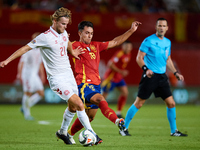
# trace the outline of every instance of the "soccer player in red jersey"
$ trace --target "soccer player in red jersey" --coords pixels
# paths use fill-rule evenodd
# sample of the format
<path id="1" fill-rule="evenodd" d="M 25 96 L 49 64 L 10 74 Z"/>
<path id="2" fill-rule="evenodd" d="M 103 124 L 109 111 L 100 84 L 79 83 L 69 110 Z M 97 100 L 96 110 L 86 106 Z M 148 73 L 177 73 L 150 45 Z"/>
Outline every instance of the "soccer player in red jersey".
<path id="1" fill-rule="evenodd" d="M 109 108 L 108 104 L 105 99 L 101 94 L 101 89 L 100 85 L 101 81 L 99 74 L 99 70 L 98 70 L 100 59 L 100 52 L 104 50 L 112 48 L 122 44 L 125 41 L 136 31 L 138 27 L 141 23 L 137 21 L 133 22 L 130 29 L 126 32 L 110 41 L 104 42 L 99 42 L 91 41 L 93 36 L 93 25 L 91 22 L 87 21 L 83 21 L 79 23 L 78 28 L 78 33 L 80 37 L 80 41 L 75 41 L 72 45 L 75 50 L 77 47 L 81 47 L 86 52 L 80 56 L 79 54 L 80 60 L 74 59 L 75 74 L 75 78 L 78 86 L 79 91 L 79 95 L 82 100 L 84 103 L 89 109 L 85 110 L 91 122 L 93 120 L 95 116 L 98 109 L 99 108 L 104 116 L 114 123 L 118 126 L 120 130 L 126 130 L 124 124 L 124 119 L 119 119 L 114 111 L 110 108 Z M 83 127 L 78 119 L 77 118 L 69 131 L 68 132 L 70 136 L 71 134 L 71 139 L 73 139 L 73 135 Z"/>
<path id="2" fill-rule="evenodd" d="M 123 78 L 127 76 L 129 73 L 127 69 L 126 71 L 126 68 L 131 59 L 132 44 L 130 41 L 126 41 L 122 44 L 122 48 L 115 53 L 109 61 L 108 64 L 108 68 L 104 76 L 104 80 L 101 85 L 101 86 L 103 90 L 103 94 L 102 94 L 106 100 L 107 94 L 116 88 L 120 91 L 120 96 L 117 103 L 117 111 L 116 113 L 119 118 L 123 118 L 121 112 L 126 102 L 128 95 L 128 89 L 125 81 Z"/>

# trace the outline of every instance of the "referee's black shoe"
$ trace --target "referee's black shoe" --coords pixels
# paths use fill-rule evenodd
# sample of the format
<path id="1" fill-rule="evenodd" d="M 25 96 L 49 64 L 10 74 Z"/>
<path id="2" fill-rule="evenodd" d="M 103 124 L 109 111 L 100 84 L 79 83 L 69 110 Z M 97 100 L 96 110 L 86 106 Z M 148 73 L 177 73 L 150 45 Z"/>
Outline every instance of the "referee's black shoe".
<path id="1" fill-rule="evenodd" d="M 185 134 L 184 134 L 177 130 L 176 129 L 175 133 L 171 133 L 171 136 L 178 136 L 178 137 L 182 136 L 185 137 L 189 135 Z"/>

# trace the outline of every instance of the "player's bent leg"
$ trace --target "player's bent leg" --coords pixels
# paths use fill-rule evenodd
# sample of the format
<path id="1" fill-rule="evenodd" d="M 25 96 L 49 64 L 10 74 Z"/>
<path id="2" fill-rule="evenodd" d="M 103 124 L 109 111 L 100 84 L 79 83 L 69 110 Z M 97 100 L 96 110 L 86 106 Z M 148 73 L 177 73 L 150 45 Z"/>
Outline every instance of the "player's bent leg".
<path id="1" fill-rule="evenodd" d="M 65 144 L 73 144 L 73 142 L 71 141 L 69 136 L 67 132 L 69 126 L 74 116 L 77 109 L 81 110 L 85 110 L 84 109 L 82 105 L 77 106 L 76 99 L 80 97 L 76 96 L 78 95 L 73 94 L 68 100 L 68 106 L 65 111 L 63 115 L 63 120 L 61 125 L 61 129 L 56 132 L 56 136 L 60 139 L 64 141 Z M 79 98 L 78 100 L 81 105 L 82 101 L 79 101 Z"/>
<path id="2" fill-rule="evenodd" d="M 76 94 L 72 95 L 68 101 L 69 109 L 70 107 L 73 112 L 74 108 L 76 109 L 76 112 L 79 119 L 81 123 L 86 129 L 90 129 L 91 130 L 95 133 L 91 126 L 90 121 L 89 123 L 89 119 L 85 111 L 83 102 L 82 101 Z"/>
<path id="3" fill-rule="evenodd" d="M 108 104 L 104 98 L 101 94 L 97 93 L 98 94 L 93 95 L 90 100 L 91 102 L 92 103 L 98 106 L 104 116 L 114 123 L 115 123 L 116 119 L 118 119 L 118 118 L 115 112 L 110 108 L 109 108 Z"/>
<path id="4" fill-rule="evenodd" d="M 73 136 L 79 131 L 83 128 L 83 126 L 79 120 L 78 117 L 74 122 L 71 127 L 68 131 L 68 134 L 72 136 Z M 89 118 L 90 123 L 92 121 L 93 121 L 94 118 L 98 109 L 89 109 L 85 110 Z"/>
<path id="5" fill-rule="evenodd" d="M 69 136 L 70 138 L 70 140 L 72 143 L 75 142 L 73 138 L 74 135 L 83 128 L 83 126 L 79 120 L 78 118 L 77 118 L 74 123 L 73 123 L 71 127 L 68 131 Z M 93 121 L 94 118 L 96 114 L 98 109 L 87 109 L 85 110 L 89 118 L 90 123 L 92 121 Z M 101 139 L 97 136 L 100 140 L 99 139 L 98 144 L 102 143 L 103 142 L 102 139 Z"/>
<path id="6" fill-rule="evenodd" d="M 68 108 L 67 107 L 63 115 L 63 119 L 60 130 L 59 129 L 56 133 L 56 135 L 58 138 L 59 139 L 63 140 L 65 144 L 74 144 L 70 141 L 69 136 L 67 133 L 68 128 L 75 114 L 74 112 L 70 112 Z"/>
<path id="7" fill-rule="evenodd" d="M 100 109 L 103 115 L 118 126 L 120 130 L 125 130 L 124 120 L 123 118 L 119 119 L 114 111 L 110 108 L 109 107 L 107 102 L 101 94 L 97 93 L 98 94 L 93 95 L 90 100 L 91 102 L 92 103 L 98 106 Z"/>

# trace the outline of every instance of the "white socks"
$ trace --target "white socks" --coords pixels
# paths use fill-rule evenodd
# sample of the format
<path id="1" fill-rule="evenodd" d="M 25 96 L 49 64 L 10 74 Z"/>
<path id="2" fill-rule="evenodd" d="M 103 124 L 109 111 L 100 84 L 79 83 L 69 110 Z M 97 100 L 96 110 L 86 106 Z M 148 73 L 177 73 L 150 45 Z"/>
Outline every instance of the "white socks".
<path id="1" fill-rule="evenodd" d="M 29 107 L 32 107 L 33 106 L 41 100 L 43 98 L 37 93 L 33 94 L 29 99 Z"/>
<path id="2" fill-rule="evenodd" d="M 28 103 L 29 99 L 29 98 L 25 93 L 22 98 L 22 105 L 23 113 L 25 118 L 31 115 L 30 112 L 30 108 Z"/>
<path id="3" fill-rule="evenodd" d="M 78 115 L 79 120 L 85 128 L 86 129 L 90 129 L 91 130 L 96 134 L 92 128 L 90 123 L 89 120 L 89 119 L 85 111 L 85 110 L 81 111 L 76 111 L 77 113 L 77 117 Z"/>
<path id="4" fill-rule="evenodd" d="M 62 122 L 61 129 L 63 133 L 63 134 L 67 135 L 67 131 L 70 124 L 75 114 L 75 113 L 70 112 L 67 107 L 63 116 L 63 120 Z M 79 119 L 82 124 L 86 129 L 90 129 L 91 130 L 95 133 L 91 126 L 90 121 L 89 123 L 89 119 L 85 111 L 85 110 L 81 111 L 76 111 L 77 113 L 77 115 Z"/>
<path id="5" fill-rule="evenodd" d="M 64 132 L 65 135 L 65 131 L 67 133 L 68 128 L 75 114 L 75 113 L 69 111 L 68 108 L 69 107 L 67 107 L 64 114 L 63 115 L 63 119 L 62 123 L 61 128 Z"/>

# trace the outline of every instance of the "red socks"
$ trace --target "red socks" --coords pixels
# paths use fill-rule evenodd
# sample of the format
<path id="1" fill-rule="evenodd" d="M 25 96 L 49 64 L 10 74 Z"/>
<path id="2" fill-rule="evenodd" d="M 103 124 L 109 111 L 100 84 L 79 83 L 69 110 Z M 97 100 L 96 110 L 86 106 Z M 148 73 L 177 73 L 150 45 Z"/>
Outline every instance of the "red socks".
<path id="1" fill-rule="evenodd" d="M 78 118 L 77 118 L 74 123 L 73 123 L 71 127 L 68 131 L 69 134 L 73 136 L 74 134 L 83 128 L 83 126 L 79 120 Z"/>
<path id="2" fill-rule="evenodd" d="M 123 108 L 126 102 L 127 98 L 126 96 L 120 96 L 118 100 L 117 107 L 117 111 L 122 111 Z"/>
<path id="3" fill-rule="evenodd" d="M 99 107 L 103 115 L 107 118 L 114 123 L 115 123 L 116 119 L 118 118 L 116 114 L 112 109 L 108 107 L 108 103 L 106 101 L 102 101 L 99 103 Z"/>
<path id="4" fill-rule="evenodd" d="M 108 103 L 106 101 L 102 101 L 99 103 L 99 107 L 103 115 L 107 118 L 114 123 L 115 123 L 116 119 L 118 119 L 117 115 L 116 114 L 112 109 L 108 107 Z M 83 128 L 83 126 L 79 120 L 78 118 L 77 118 L 71 127 L 68 131 L 69 134 L 73 136 L 74 134 Z"/>

